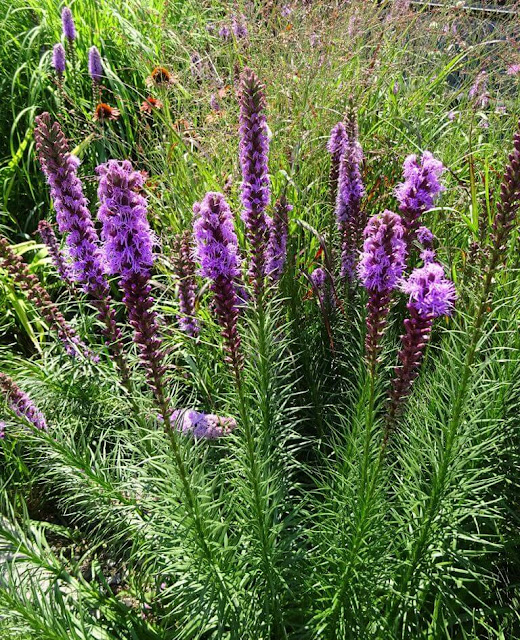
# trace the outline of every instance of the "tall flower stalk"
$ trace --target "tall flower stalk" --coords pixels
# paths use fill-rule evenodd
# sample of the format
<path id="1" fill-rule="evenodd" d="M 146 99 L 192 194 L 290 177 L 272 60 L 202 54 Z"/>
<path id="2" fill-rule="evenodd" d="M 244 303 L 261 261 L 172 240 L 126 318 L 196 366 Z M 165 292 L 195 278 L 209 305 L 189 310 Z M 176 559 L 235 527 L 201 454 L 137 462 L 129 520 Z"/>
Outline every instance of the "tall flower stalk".
<path id="1" fill-rule="evenodd" d="M 145 369 L 148 382 L 155 395 L 165 423 L 168 423 L 170 414 L 169 401 L 165 390 L 163 378 L 166 369 L 157 313 L 154 309 L 154 301 L 150 294 L 150 279 L 153 262 L 153 239 L 147 218 L 147 202 L 141 191 L 144 184 L 144 175 L 134 169 L 129 161 L 110 160 L 96 169 L 99 179 L 98 196 L 100 204 L 98 216 L 102 224 L 102 235 L 104 255 L 110 274 L 121 276 L 120 285 L 123 292 L 123 301 L 127 309 L 130 323 L 134 330 L 134 340 L 139 348 L 141 361 Z"/>
<path id="2" fill-rule="evenodd" d="M 409 250 L 414 239 L 422 215 L 433 207 L 436 197 L 446 188 L 441 184 L 440 179 L 445 170 L 442 162 L 438 160 L 429 152 L 425 151 L 420 160 L 415 154 L 407 157 L 404 162 L 403 167 L 404 181 L 396 187 L 395 193 L 399 203 L 399 211 L 405 225 L 407 245 Z"/>
<path id="3" fill-rule="evenodd" d="M 22 258 L 16 254 L 6 239 L 0 236 L 0 267 L 5 268 L 14 281 L 44 317 L 50 328 L 56 331 L 68 354 L 72 356 L 81 356 L 96 362 L 97 358 L 80 338 L 72 326 L 67 322 L 55 303 L 51 299 L 48 293 L 40 283 L 37 277 L 30 272 L 29 268 Z"/>
<path id="4" fill-rule="evenodd" d="M 208 192 L 201 203 L 195 206 L 194 233 L 196 244 L 196 255 L 200 263 L 200 276 L 210 279 L 218 321 L 221 326 L 225 345 L 227 362 L 231 365 L 237 382 L 240 378 L 240 371 L 242 367 L 242 355 L 240 349 L 240 336 L 238 332 L 239 300 L 237 293 L 236 281 L 240 275 L 240 266 L 241 262 L 238 251 L 238 242 L 234 229 L 231 211 L 223 195 L 215 192 Z"/>
<path id="5" fill-rule="evenodd" d="M 88 68 L 90 79 L 91 77 L 94 100 L 97 103 L 101 102 L 101 85 L 104 73 L 103 65 L 100 53 L 97 47 L 93 46 L 89 49 L 88 58 Z"/>
<path id="6" fill-rule="evenodd" d="M 78 174 L 79 159 L 70 153 L 68 143 L 58 122 L 52 123 L 49 113 L 44 113 L 36 119 L 35 136 L 36 146 L 43 172 L 46 177 L 54 204 L 59 231 L 66 236 L 66 241 L 72 261 L 73 277 L 92 298 L 100 320 L 104 325 L 103 333 L 115 358 L 124 382 L 128 382 L 128 370 L 122 348 L 122 338 L 111 304 L 105 266 L 97 235 Z"/>
<path id="7" fill-rule="evenodd" d="M 49 222 L 43 220 L 38 223 L 38 231 L 42 240 L 46 246 L 50 257 L 54 266 L 56 269 L 60 278 L 68 285 L 72 285 L 73 277 L 71 270 L 66 258 L 61 250 L 57 239 L 53 229 Z"/>
<path id="8" fill-rule="evenodd" d="M 385 437 L 385 442 L 404 406 L 404 401 L 410 393 L 413 382 L 418 375 L 423 358 L 425 348 L 429 340 L 434 319 L 444 315 L 451 314 L 456 297 L 455 288 L 452 282 L 445 277 L 443 268 L 439 263 L 431 261 L 426 263 L 423 267 L 414 269 L 409 278 L 400 283 L 400 289 L 410 297 L 407 306 L 409 317 L 404 320 L 405 333 L 401 337 L 402 346 L 398 356 L 401 365 L 396 367 L 390 395 L 390 400 Z"/>
<path id="9" fill-rule="evenodd" d="M 405 230 L 400 216 L 386 209 L 381 215 L 376 215 L 370 219 L 364 232 L 365 240 L 362 254 L 358 267 L 358 275 L 363 286 L 367 289 L 369 296 L 367 306 L 367 329 L 365 345 L 366 349 L 366 355 L 371 375 L 374 376 L 380 345 L 381 338 L 386 327 L 392 292 L 396 287 L 404 271 L 406 256 L 406 245 L 404 240 Z"/>
<path id="10" fill-rule="evenodd" d="M 265 212 L 270 198 L 270 183 L 268 173 L 268 160 L 269 142 L 265 112 L 266 106 L 264 86 L 252 70 L 246 67 L 241 76 L 240 87 L 240 161 L 242 173 L 241 197 L 244 209 L 242 215 L 251 249 L 250 274 L 253 281 L 256 299 L 260 299 L 263 288 L 265 272 L 265 253 L 269 235 L 268 220 Z"/>
<path id="11" fill-rule="evenodd" d="M 341 265 L 340 274 L 342 278 L 352 279 L 354 275 L 354 264 L 359 242 L 361 238 L 361 233 L 364 226 L 360 216 L 360 203 L 365 191 L 361 175 L 361 164 L 363 160 L 363 152 L 358 140 L 356 119 L 350 118 L 345 129 L 345 136 L 342 143 L 342 152 L 340 160 L 336 201 L 336 216 L 341 242 Z"/>
<path id="12" fill-rule="evenodd" d="M 336 124 L 331 131 L 329 139 L 327 143 L 327 149 L 331 156 L 331 161 L 329 175 L 329 183 L 332 203 L 336 202 L 337 195 L 339 174 L 341 159 L 344 152 L 344 146 L 347 140 L 347 134 L 345 124 L 342 120 Z"/>
<path id="13" fill-rule="evenodd" d="M 288 233 L 288 217 L 293 208 L 287 201 L 286 197 L 282 196 L 275 204 L 273 218 L 268 220 L 269 234 L 269 239 L 265 254 L 266 264 L 265 271 L 271 282 L 275 282 L 279 281 L 283 273 L 286 260 L 287 243 Z"/>
<path id="14" fill-rule="evenodd" d="M 179 315 L 178 319 L 181 330 L 190 336 L 195 337 L 199 334 L 200 330 L 199 322 L 195 315 L 196 282 L 195 277 L 196 266 L 193 257 L 192 234 L 188 229 L 181 234 L 178 234 L 175 240 L 174 249 L 173 265 L 178 285 L 178 295 L 181 314 Z"/>
<path id="15" fill-rule="evenodd" d="M 27 394 L 18 387 L 14 380 L 5 374 L 0 373 L 0 392 L 4 397 L 7 404 L 10 408 L 17 416 L 26 420 L 39 430 L 47 430 L 47 426 L 45 418 L 41 411 L 39 410 Z"/>

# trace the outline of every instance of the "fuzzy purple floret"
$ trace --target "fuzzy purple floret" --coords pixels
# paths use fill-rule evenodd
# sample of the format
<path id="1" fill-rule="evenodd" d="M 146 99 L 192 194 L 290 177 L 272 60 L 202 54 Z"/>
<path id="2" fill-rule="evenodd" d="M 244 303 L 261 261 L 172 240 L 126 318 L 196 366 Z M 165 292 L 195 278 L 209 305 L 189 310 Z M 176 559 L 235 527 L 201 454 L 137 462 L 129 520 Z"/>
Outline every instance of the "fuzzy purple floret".
<path id="1" fill-rule="evenodd" d="M 416 155 L 411 155 L 406 158 L 403 167 L 404 182 L 398 185 L 395 190 L 399 205 L 399 210 L 403 218 L 408 234 L 415 233 L 419 217 L 433 207 L 435 199 L 446 188 L 440 183 L 440 178 L 445 170 L 442 162 L 436 159 L 431 153 L 426 151 L 419 160 Z"/>
<path id="2" fill-rule="evenodd" d="M 358 274 L 362 284 L 367 289 L 381 292 L 394 290 L 404 271 L 407 252 L 404 237 L 404 228 L 400 216 L 386 209 L 383 214 L 374 216 L 370 219 L 364 231 L 365 241 L 358 268 Z"/>
<path id="3" fill-rule="evenodd" d="M 365 192 L 360 167 L 363 160 L 363 152 L 355 133 L 355 129 L 353 126 L 349 136 L 348 132 L 342 144 L 343 151 L 340 161 L 338 179 L 338 187 L 336 199 L 336 218 L 341 239 L 341 277 L 354 277 L 354 265 L 357 248 L 358 239 L 361 235 L 362 226 L 360 216 L 360 204 Z"/>
<path id="4" fill-rule="evenodd" d="M 232 18 L 232 30 L 234 35 L 236 39 L 248 39 L 248 31 L 245 16 L 243 15 L 234 15 Z"/>
<path id="5" fill-rule="evenodd" d="M 201 203 L 197 203 L 198 207 L 194 207 L 194 236 L 196 243 L 196 254 L 200 264 L 200 276 L 215 280 L 220 277 L 233 280 L 240 275 L 240 266 L 241 262 L 238 250 L 238 240 L 234 229 L 232 213 L 223 195 L 216 192 L 208 192 Z"/>
<path id="6" fill-rule="evenodd" d="M 200 263 L 200 275 L 211 279 L 211 288 L 214 295 L 215 310 L 224 338 L 228 361 L 232 367 L 237 377 L 241 368 L 240 339 L 237 327 L 240 301 L 238 295 L 236 282 L 240 275 L 240 266 L 241 262 L 238 251 L 238 242 L 234 229 L 231 211 L 223 195 L 219 193 L 208 192 L 201 203 L 194 204 L 194 236 L 196 244 L 196 256 Z"/>
<path id="7" fill-rule="evenodd" d="M 273 282 L 277 282 L 281 278 L 284 268 L 286 260 L 287 241 L 288 233 L 288 215 L 293 209 L 292 205 L 288 204 L 285 197 L 281 197 L 275 204 L 273 218 L 268 218 L 269 236 L 268 245 L 266 251 L 266 273 Z"/>
<path id="8" fill-rule="evenodd" d="M 261 288 L 261 281 L 265 273 L 265 250 L 268 237 L 267 219 L 265 213 L 270 197 L 270 183 L 268 173 L 268 162 L 269 142 L 265 112 L 266 102 L 263 85 L 253 71 L 246 67 L 241 77 L 240 102 L 240 161 L 242 173 L 241 197 L 244 209 L 242 214 L 251 248 L 251 262 L 250 271 L 257 289 Z"/>
<path id="9" fill-rule="evenodd" d="M 333 307 L 337 306 L 334 294 L 332 280 L 330 275 L 323 267 L 318 267 L 313 270 L 309 276 L 316 294 L 322 304 L 327 304 Z"/>
<path id="10" fill-rule="evenodd" d="M 207 414 L 191 409 L 182 409 L 173 411 L 171 417 L 172 426 L 185 434 L 192 435 L 198 439 L 215 439 L 227 435 L 237 427 L 235 418 L 223 417 L 213 414 Z"/>
<path id="11" fill-rule="evenodd" d="M 431 247 L 435 238 L 434 234 L 432 233 L 430 229 L 424 226 L 418 228 L 416 233 L 417 239 L 423 246 L 427 248 Z"/>
<path id="12" fill-rule="evenodd" d="M 226 25 L 222 25 L 219 30 L 219 36 L 222 40 L 226 41 L 230 39 L 231 35 L 231 31 L 229 27 Z"/>
<path id="13" fill-rule="evenodd" d="M 130 161 L 110 160 L 95 170 L 100 177 L 98 191 L 100 205 L 98 216 L 102 224 L 102 239 L 104 243 L 105 260 L 110 274 L 119 274 L 124 277 L 133 274 L 148 275 L 153 265 L 153 238 L 147 218 L 147 201 L 140 191 L 144 184 L 144 177 L 142 173 L 133 170 Z"/>
<path id="14" fill-rule="evenodd" d="M 422 267 L 414 269 L 408 279 L 401 282 L 400 289 L 409 296 L 409 304 L 422 316 L 428 316 L 434 318 L 444 315 L 450 315 L 457 297 L 454 283 L 445 277 L 443 267 L 437 262 L 429 261 Z"/>
<path id="15" fill-rule="evenodd" d="M 59 77 L 60 77 L 64 74 L 66 67 L 66 55 L 65 50 L 61 43 L 54 44 L 52 55 L 52 66 Z"/>
<path id="16" fill-rule="evenodd" d="M 99 51 L 96 46 L 92 46 L 89 51 L 88 56 L 88 68 L 89 74 L 92 80 L 96 84 L 101 83 L 104 73 L 104 71 L 101 56 Z"/>
<path id="17" fill-rule="evenodd" d="M 5 435 L 6 425 L 4 421 L 0 421 L 0 439 L 4 439 L 5 437 Z"/>
<path id="18" fill-rule="evenodd" d="M 77 34 L 72 13 L 69 7 L 64 7 L 61 15 L 62 21 L 62 25 L 63 33 L 65 37 L 69 42 L 73 42 L 76 38 Z"/>
<path id="19" fill-rule="evenodd" d="M 68 234 L 66 240 L 73 266 L 74 279 L 81 284 L 87 293 L 94 293 L 97 298 L 99 293 L 109 293 L 105 278 L 105 268 L 101 252 L 99 248 L 97 235 L 78 174 L 79 159 L 70 153 L 66 139 L 57 122 L 51 123 L 49 114 L 45 113 L 36 118 L 35 136 L 36 146 L 43 172 L 47 179 L 54 204 L 59 231 L 63 234 Z"/>
<path id="20" fill-rule="evenodd" d="M 47 425 L 44 417 L 40 410 L 35 405 L 26 393 L 22 391 L 10 377 L 4 374 L 0 373 L 0 390 L 3 394 L 8 405 L 15 414 L 20 417 L 25 419 L 38 429 L 43 430 L 47 430 Z"/>

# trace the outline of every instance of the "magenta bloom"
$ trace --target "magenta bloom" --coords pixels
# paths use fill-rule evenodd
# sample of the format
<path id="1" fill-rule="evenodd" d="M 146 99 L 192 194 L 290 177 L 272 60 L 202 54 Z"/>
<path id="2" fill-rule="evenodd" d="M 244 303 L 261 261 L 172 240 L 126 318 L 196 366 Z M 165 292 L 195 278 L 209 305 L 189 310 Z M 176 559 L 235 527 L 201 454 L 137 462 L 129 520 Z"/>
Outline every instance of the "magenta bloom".
<path id="1" fill-rule="evenodd" d="M 433 207 L 435 199 L 446 188 L 440 183 L 440 178 L 445 170 L 444 165 L 426 150 L 419 161 L 416 155 L 411 155 L 406 158 L 403 167 L 404 182 L 398 185 L 395 191 L 399 204 L 399 210 L 404 222 L 408 239 L 412 240 L 417 228 L 420 216 Z"/>
<path id="2" fill-rule="evenodd" d="M 487 89 L 488 77 L 486 71 L 481 71 L 477 76 L 474 83 L 469 91 L 469 97 L 474 101 L 475 105 L 484 108 L 488 105 L 489 101 L 489 95 Z"/>
<path id="3" fill-rule="evenodd" d="M 61 15 L 62 21 L 62 25 L 63 33 L 66 39 L 71 43 L 77 38 L 77 34 L 71 10 L 67 7 L 64 7 Z"/>
<path id="4" fill-rule="evenodd" d="M 363 250 L 358 267 L 358 274 L 362 284 L 368 291 L 366 349 L 367 356 L 372 376 L 375 372 L 381 337 L 386 327 L 392 292 L 396 287 L 401 278 L 405 268 L 406 254 L 405 231 L 400 216 L 386 209 L 381 215 L 372 217 L 369 221 L 364 233 L 365 239 Z"/>
<path id="5" fill-rule="evenodd" d="M 67 284 L 71 284 L 73 280 L 73 276 L 69 265 L 60 248 L 56 237 L 51 225 L 47 221 L 43 220 L 38 223 L 38 230 L 41 237 L 47 248 L 53 264 L 62 280 Z"/>
<path id="6" fill-rule="evenodd" d="M 353 278 L 354 274 L 354 264 L 357 251 L 358 239 L 361 235 L 362 224 L 360 214 L 360 203 L 365 191 L 362 179 L 360 166 L 363 159 L 363 153 L 357 138 L 355 122 L 349 122 L 346 138 L 343 142 L 343 151 L 340 161 L 336 202 L 336 217 L 341 240 L 341 277 Z"/>
<path id="7" fill-rule="evenodd" d="M 174 270 L 178 284 L 178 295 L 181 314 L 178 318 L 180 327 L 187 335 L 195 337 L 199 334 L 200 330 L 199 322 L 195 316 L 196 283 L 195 278 L 195 264 L 193 259 L 192 236 L 191 231 L 187 230 L 177 236 L 174 247 L 175 253 L 173 258 L 174 264 Z"/>
<path id="8" fill-rule="evenodd" d="M 520 74 L 520 64 L 512 64 L 508 66 L 507 71 L 506 70 L 507 75 L 516 75 Z"/>
<path id="9" fill-rule="evenodd" d="M 52 55 L 52 65 L 59 79 L 62 77 L 65 71 L 66 67 L 66 55 L 65 50 L 61 43 L 54 44 Z"/>
<path id="10" fill-rule="evenodd" d="M 104 71 L 100 53 L 96 46 L 92 46 L 89 51 L 88 56 L 88 68 L 89 74 L 94 84 L 100 84 L 104 75 Z"/>
<path id="11" fill-rule="evenodd" d="M 207 414 L 190 409 L 181 409 L 172 412 L 171 420 L 172 426 L 185 434 L 191 434 L 197 439 L 215 439 L 227 435 L 236 428 L 236 419 L 228 417 L 221 417 L 214 414 Z"/>
<path id="12" fill-rule="evenodd" d="M 39 430 L 47 430 L 47 425 L 44 417 L 40 410 L 35 405 L 26 393 L 22 391 L 10 377 L 0 372 L 0 391 L 11 410 L 18 416 L 26 420 Z"/>
<path id="13" fill-rule="evenodd" d="M 412 385 L 418 374 L 424 355 L 424 350 L 430 338 L 433 320 L 439 316 L 451 314 L 456 298 L 456 292 L 453 283 L 446 278 L 442 267 L 438 262 L 428 261 L 423 267 L 415 269 L 407 280 L 402 281 L 400 289 L 410 296 L 407 306 L 409 317 L 404 320 L 405 332 L 401 337 L 401 349 L 398 355 L 400 365 L 395 368 L 395 373 L 390 394 L 390 402 L 387 422 L 386 439 L 389 434 L 402 410 L 405 398 L 410 394 Z"/>
<path id="14" fill-rule="evenodd" d="M 287 201 L 284 195 L 275 203 L 273 218 L 268 220 L 269 234 L 269 240 L 266 252 L 266 273 L 273 282 L 277 282 L 282 277 L 286 259 L 288 228 L 288 216 L 293 208 Z"/>
<path id="15" fill-rule="evenodd" d="M 268 173 L 268 158 L 269 142 L 265 112 L 266 102 L 263 86 L 254 72 L 246 67 L 241 77 L 240 102 L 240 161 L 243 179 L 241 187 L 242 202 L 244 207 L 242 218 L 246 226 L 247 237 L 251 245 L 251 256 L 250 273 L 253 278 L 257 295 L 261 292 L 265 271 L 265 251 L 268 238 L 268 229 L 265 211 L 270 199 L 270 185 Z"/>
<path id="16" fill-rule="evenodd" d="M 445 277 L 443 268 L 438 262 L 428 262 L 424 267 L 414 269 L 408 279 L 401 282 L 400 289 L 409 296 L 409 303 L 421 316 L 434 318 L 451 314 L 456 298 L 456 291 L 453 283 Z"/>
<path id="17" fill-rule="evenodd" d="M 230 28 L 226 25 L 222 25 L 219 30 L 219 36 L 222 40 L 227 41 L 229 40 L 231 36 L 231 32 Z"/>
<path id="18" fill-rule="evenodd" d="M 418 228 L 416 233 L 417 239 L 424 247 L 428 247 L 432 246 L 435 237 L 431 230 L 425 226 L 422 226 Z"/>
<path id="19" fill-rule="evenodd" d="M 105 258 L 110 274 L 121 274 L 120 286 L 123 292 L 123 301 L 127 309 L 130 323 L 134 330 L 134 340 L 139 348 L 141 361 L 144 367 L 149 384 L 156 396 L 162 415 L 169 415 L 168 399 L 165 395 L 162 378 L 165 372 L 163 361 L 162 342 L 157 314 L 154 309 L 154 301 L 150 294 L 151 286 L 149 281 L 153 260 L 152 248 L 154 243 L 147 218 L 147 201 L 140 191 L 144 183 L 144 176 L 140 172 L 134 171 L 130 161 L 110 161 L 97 167 L 96 171 L 100 177 L 98 191 L 100 205 L 98 216 L 102 224 L 102 235 Z"/>
<path id="20" fill-rule="evenodd" d="M 236 39 L 248 39 L 248 31 L 245 16 L 241 15 L 240 16 L 234 15 L 232 18 L 232 30 L 234 35 Z"/>
<path id="21" fill-rule="evenodd" d="M 329 139 L 327 143 L 327 150 L 331 155 L 331 163 L 329 175 L 329 181 L 332 199 L 335 203 L 337 193 L 339 172 L 341 159 L 343 155 L 345 146 L 347 139 L 347 134 L 344 122 L 340 122 L 335 125 L 331 131 Z"/>
<path id="22" fill-rule="evenodd" d="M 234 229 L 231 211 L 223 195 L 219 193 L 208 192 L 201 203 L 194 204 L 194 236 L 196 243 L 196 255 L 200 263 L 200 274 L 210 279 L 215 303 L 215 309 L 220 326 L 221 325 L 227 353 L 227 360 L 232 366 L 237 378 L 243 361 L 240 352 L 240 338 L 237 327 L 240 301 L 237 292 L 236 281 L 240 274 L 240 258 L 238 252 L 238 242 Z"/>

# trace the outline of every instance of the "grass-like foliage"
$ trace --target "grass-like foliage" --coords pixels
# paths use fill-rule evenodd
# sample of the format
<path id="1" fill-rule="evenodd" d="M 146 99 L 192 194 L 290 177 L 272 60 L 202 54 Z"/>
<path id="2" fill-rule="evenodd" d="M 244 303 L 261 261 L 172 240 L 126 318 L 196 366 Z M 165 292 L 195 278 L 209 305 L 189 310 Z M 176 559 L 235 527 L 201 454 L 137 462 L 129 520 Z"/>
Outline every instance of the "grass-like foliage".
<path id="1" fill-rule="evenodd" d="M 520 638 L 518 553 L 520 364 L 519 245 L 520 164 L 518 27 L 513 14 L 401 2 L 262 2 L 77 0 L 68 8 L 53 0 L 0 0 L 0 116 L 2 207 L 0 225 L 0 637 L 12 640 L 210 640 L 472 640 Z"/>

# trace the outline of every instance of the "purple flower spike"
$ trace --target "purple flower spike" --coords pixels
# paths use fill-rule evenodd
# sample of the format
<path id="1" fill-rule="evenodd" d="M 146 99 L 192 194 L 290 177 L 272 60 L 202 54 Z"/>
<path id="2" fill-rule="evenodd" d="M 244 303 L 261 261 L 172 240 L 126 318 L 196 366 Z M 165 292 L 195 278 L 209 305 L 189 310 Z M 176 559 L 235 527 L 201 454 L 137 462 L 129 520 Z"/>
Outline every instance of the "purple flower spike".
<path id="1" fill-rule="evenodd" d="M 67 141 L 58 123 L 52 123 L 49 113 L 44 113 L 36 119 L 35 135 L 36 147 L 43 172 L 49 185 L 56 213 L 59 232 L 66 235 L 66 240 L 73 266 L 73 279 L 81 284 L 84 291 L 93 298 L 100 320 L 105 324 L 103 333 L 108 341 L 124 380 L 128 374 L 122 351 L 121 334 L 117 326 L 114 312 L 110 305 L 109 289 L 105 274 L 106 270 L 97 235 L 78 174 L 79 159 L 70 153 Z"/>
<path id="2" fill-rule="evenodd" d="M 333 282 L 328 272 L 321 267 L 318 267 L 309 275 L 314 291 L 322 305 L 327 305 L 333 308 L 336 306 L 336 302 L 333 289 Z"/>
<path id="3" fill-rule="evenodd" d="M 219 36 L 222 40 L 227 41 L 229 40 L 231 36 L 231 32 L 230 28 L 226 25 L 222 25 L 219 30 Z"/>
<path id="4" fill-rule="evenodd" d="M 288 214 L 292 211 L 293 207 L 289 204 L 283 195 L 275 204 L 273 217 L 269 222 L 269 240 L 266 252 L 266 273 L 273 283 L 279 281 L 282 275 L 286 259 L 287 240 L 288 232 Z"/>
<path id="5" fill-rule="evenodd" d="M 247 237 L 251 245 L 251 253 L 250 274 L 253 279 L 257 299 L 261 294 L 265 272 L 265 251 L 268 238 L 268 228 L 265 210 L 270 200 L 270 185 L 268 173 L 268 160 L 269 142 L 265 112 L 266 102 L 263 85 L 252 70 L 247 68 L 242 72 L 240 95 L 240 159 L 243 181 L 241 187 L 242 202 L 244 207 L 242 218 L 246 226 Z"/>
<path id="6" fill-rule="evenodd" d="M 4 421 L 0 421 L 0 440 L 5 438 L 5 435 L 6 425 Z"/>
<path id="7" fill-rule="evenodd" d="M 123 292 L 123 301 L 127 309 L 130 323 L 134 330 L 134 341 L 139 347 L 141 361 L 144 367 L 148 382 L 155 394 L 162 416 L 169 416 L 169 403 L 164 391 L 163 376 L 166 371 L 158 318 L 154 308 L 154 301 L 150 294 L 151 286 L 149 281 L 153 260 L 152 250 L 154 242 L 147 218 L 147 202 L 141 192 L 144 182 L 143 174 L 134 170 L 130 161 L 110 161 L 97 167 L 96 171 L 100 177 L 98 191 L 100 205 L 98 216 L 102 224 L 102 236 L 105 259 L 111 274 L 121 274 L 120 286 Z"/>
<path id="8" fill-rule="evenodd" d="M 419 242 L 421 244 L 426 248 L 430 248 L 433 244 L 435 237 L 431 230 L 424 226 L 422 226 L 417 229 L 416 235 Z"/>
<path id="9" fill-rule="evenodd" d="M 97 85 L 101 83 L 104 73 L 103 65 L 102 63 L 101 56 L 97 47 L 93 46 L 89 49 L 88 58 L 88 71 L 93 83 Z"/>
<path id="10" fill-rule="evenodd" d="M 242 39 L 248 39 L 248 31 L 245 16 L 243 15 L 238 16 L 234 15 L 232 18 L 232 30 L 234 35 L 237 40 Z"/>
<path id="11" fill-rule="evenodd" d="M 238 241 L 234 230 L 231 212 L 223 194 L 211 192 L 206 194 L 202 202 L 195 207 L 194 234 L 196 245 L 196 254 L 201 266 L 200 272 L 202 276 L 210 279 L 218 321 L 221 326 L 227 354 L 226 360 L 231 365 L 238 380 L 242 362 L 242 356 L 240 352 L 240 338 L 237 327 L 240 301 L 237 292 L 236 281 L 240 275 L 240 258 L 238 252 Z"/>
<path id="12" fill-rule="evenodd" d="M 340 164 L 344 151 L 345 144 L 347 140 L 347 134 L 344 122 L 340 122 L 335 125 L 331 131 L 327 146 L 327 150 L 331 155 L 331 163 L 329 177 L 332 203 L 336 201 Z"/>
<path id="13" fill-rule="evenodd" d="M 178 318 L 180 327 L 188 336 L 196 337 L 200 331 L 199 323 L 195 315 L 196 282 L 195 279 L 195 264 L 193 259 L 192 236 L 191 232 L 188 230 L 183 233 L 178 235 L 175 241 L 174 250 L 174 270 L 178 283 L 178 294 L 181 314 Z"/>
<path id="14" fill-rule="evenodd" d="M 192 435 L 197 439 L 205 439 L 209 440 L 216 439 L 229 434 L 236 428 L 236 419 L 228 417 L 221 417 L 214 414 L 207 414 L 190 409 L 190 410 L 181 409 L 172 412 L 171 421 L 173 426 L 183 433 Z"/>
<path id="15" fill-rule="evenodd" d="M 405 231 L 400 216 L 386 209 L 381 215 L 372 217 L 369 221 L 364 233 L 365 239 L 363 250 L 358 267 L 358 274 L 362 284 L 368 291 L 366 349 L 367 358 L 369 363 L 371 374 L 374 375 L 379 349 L 380 341 L 386 326 L 392 292 L 396 287 L 405 269 L 406 251 L 406 244 L 404 239 Z"/>
<path id="16" fill-rule="evenodd" d="M 44 417 L 40 410 L 35 405 L 26 393 L 22 391 L 10 377 L 0 372 L 0 390 L 11 410 L 18 416 L 28 421 L 36 428 L 40 430 L 47 430 L 47 425 Z"/>
<path id="17" fill-rule="evenodd" d="M 61 16 L 62 20 L 62 25 L 63 33 L 66 39 L 71 43 L 76 39 L 77 35 L 72 13 L 69 7 L 63 8 Z"/>
<path id="18" fill-rule="evenodd" d="M 66 55 L 65 50 L 61 43 L 54 44 L 52 55 L 52 65 L 60 81 L 66 69 Z"/>
<path id="19" fill-rule="evenodd" d="M 53 264 L 57 271 L 59 276 L 66 284 L 71 285 L 73 281 L 73 275 L 69 266 L 60 248 L 52 226 L 47 221 L 43 220 L 38 225 L 38 230 L 41 237 L 47 248 Z"/>
<path id="20" fill-rule="evenodd" d="M 455 285 L 445 277 L 443 268 L 439 263 L 430 261 L 420 268 L 415 269 L 407 280 L 403 281 L 400 286 L 401 290 L 410 296 L 407 306 L 409 317 L 404 321 L 405 333 L 401 337 L 401 349 L 398 355 L 400 366 L 396 367 L 390 395 L 390 403 L 387 419 L 386 440 L 403 408 L 404 401 L 410 393 L 413 382 L 418 375 L 423 358 L 425 348 L 429 340 L 434 319 L 443 315 L 448 315 L 452 313 L 456 297 Z"/>
<path id="21" fill-rule="evenodd" d="M 336 217 L 341 240 L 341 269 L 340 274 L 342 278 L 348 277 L 352 279 L 354 275 L 354 264 L 363 227 L 360 211 L 360 203 L 365 191 L 361 175 L 360 166 L 363 160 L 363 152 L 357 138 L 357 127 L 354 119 L 348 122 L 343 143 L 343 151 L 340 161 L 336 202 Z"/>
<path id="22" fill-rule="evenodd" d="M 395 191 L 399 204 L 399 210 L 404 222 L 409 243 L 413 240 L 418 226 L 420 216 L 433 207 L 435 199 L 445 188 L 439 180 L 445 170 L 442 162 L 434 158 L 432 154 L 426 151 L 419 162 L 417 155 L 411 155 L 406 158 L 403 166 L 404 182 L 398 185 Z"/>

